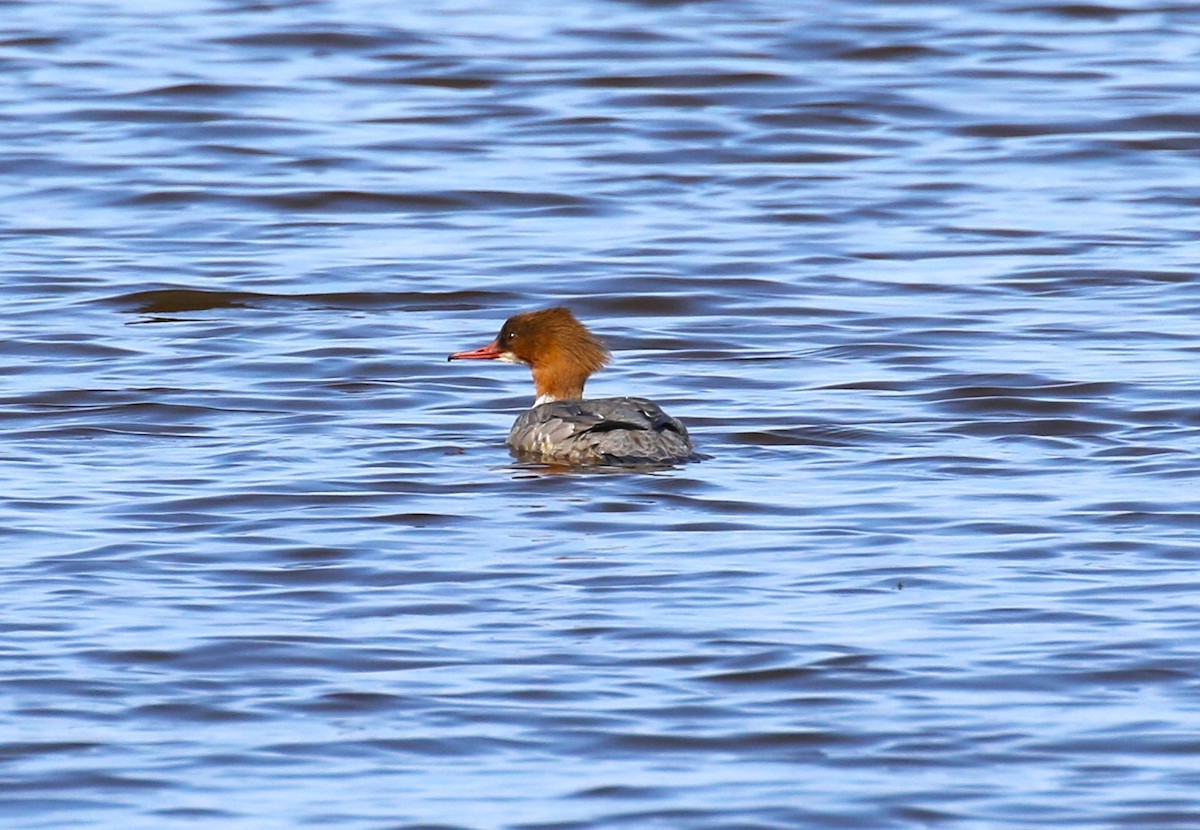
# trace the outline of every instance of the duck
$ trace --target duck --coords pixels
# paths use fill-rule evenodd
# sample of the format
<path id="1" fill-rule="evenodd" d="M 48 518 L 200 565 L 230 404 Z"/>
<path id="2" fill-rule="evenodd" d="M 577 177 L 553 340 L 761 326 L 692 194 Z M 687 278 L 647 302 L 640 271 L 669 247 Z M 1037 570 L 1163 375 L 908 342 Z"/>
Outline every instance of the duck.
<path id="1" fill-rule="evenodd" d="M 695 452 L 685 425 L 648 398 L 636 397 L 583 398 L 587 379 L 608 364 L 612 355 L 606 344 L 562 305 L 514 314 L 506 320 L 492 342 L 480 348 L 450 353 L 447 360 L 491 360 L 530 367 L 535 390 L 533 406 L 518 416 L 509 433 L 506 444 L 518 459 L 569 465 L 672 465 L 695 459 Z"/>

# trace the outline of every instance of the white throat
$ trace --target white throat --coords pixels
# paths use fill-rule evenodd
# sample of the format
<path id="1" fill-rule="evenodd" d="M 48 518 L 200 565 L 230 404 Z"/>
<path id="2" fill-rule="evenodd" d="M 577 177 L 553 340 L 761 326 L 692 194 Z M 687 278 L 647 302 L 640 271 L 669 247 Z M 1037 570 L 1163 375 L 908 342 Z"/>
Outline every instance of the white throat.
<path id="1" fill-rule="evenodd" d="M 534 406 L 538 406 L 547 403 L 553 402 L 559 400 L 559 399 L 547 393 L 538 396 L 534 403 Z"/>

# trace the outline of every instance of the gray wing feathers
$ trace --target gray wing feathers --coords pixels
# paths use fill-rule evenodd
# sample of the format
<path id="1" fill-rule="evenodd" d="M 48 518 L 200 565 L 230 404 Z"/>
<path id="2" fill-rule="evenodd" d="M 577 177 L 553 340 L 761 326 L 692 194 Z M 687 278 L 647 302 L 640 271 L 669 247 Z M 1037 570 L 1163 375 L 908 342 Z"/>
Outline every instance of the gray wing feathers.
<path id="1" fill-rule="evenodd" d="M 685 427 L 650 401 L 636 398 L 611 398 L 593 400 L 552 402 L 535 407 L 519 417 L 510 432 L 508 443 L 516 452 L 577 463 L 661 462 L 668 463 L 686 459 L 692 454 L 692 446 Z"/>

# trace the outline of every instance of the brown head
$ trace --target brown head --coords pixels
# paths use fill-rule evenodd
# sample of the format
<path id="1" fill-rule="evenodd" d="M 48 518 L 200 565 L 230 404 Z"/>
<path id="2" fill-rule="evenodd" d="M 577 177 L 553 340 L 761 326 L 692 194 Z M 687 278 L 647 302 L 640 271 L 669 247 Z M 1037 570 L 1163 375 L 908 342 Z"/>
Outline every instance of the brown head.
<path id="1" fill-rule="evenodd" d="M 608 348 L 563 306 L 516 314 L 508 319 L 493 342 L 483 348 L 450 354 L 447 360 L 466 359 L 483 359 L 530 365 L 539 403 L 582 398 L 587 378 L 606 364 L 610 356 Z"/>

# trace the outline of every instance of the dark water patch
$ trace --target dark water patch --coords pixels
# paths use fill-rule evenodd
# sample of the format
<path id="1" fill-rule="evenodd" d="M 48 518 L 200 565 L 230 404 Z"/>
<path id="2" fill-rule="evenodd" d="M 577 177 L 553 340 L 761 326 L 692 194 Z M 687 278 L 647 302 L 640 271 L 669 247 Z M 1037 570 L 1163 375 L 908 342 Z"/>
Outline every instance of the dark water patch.
<path id="1" fill-rule="evenodd" d="M 213 808 L 180 807 L 176 808 L 163 808 L 150 811 L 151 815 L 161 816 L 166 819 L 172 819 L 176 818 L 190 820 L 226 820 L 233 819 L 238 815 L 230 811 Z"/>
<path id="2" fill-rule="evenodd" d="M 1147 131 L 1176 132 L 1193 134 L 1200 133 L 1200 112 L 1160 112 L 1115 120 L 1112 127 L 1117 131 Z"/>
<path id="3" fill-rule="evenodd" d="M 713 106 L 717 103 L 713 96 L 682 93 L 647 93 L 640 94 L 614 95 L 605 100 L 608 106 L 614 110 L 638 108 L 694 110 Z M 606 156 L 599 159 L 608 158 L 619 159 L 621 156 Z"/>
<path id="4" fill-rule="evenodd" d="M 854 252 L 856 256 L 869 260 L 912 262 L 957 258 L 975 258 L 983 255 L 1025 257 L 1055 257 L 1078 253 L 1082 246 L 1074 244 L 1053 244 L 1055 245 L 997 247 L 985 250 L 974 247 L 942 248 L 925 248 L 918 250 L 898 250 L 890 251 L 868 250 Z M 950 291 L 980 291 L 962 286 L 929 285 L 924 284 L 929 291 L 943 293 Z M 892 213 L 873 208 L 862 219 L 889 219 Z M 909 207 L 937 207 L 937 200 L 911 200 Z M 909 283 L 915 288 L 922 283 Z"/>
<path id="5" fill-rule="evenodd" d="M 225 117 L 225 111 L 220 111 L 220 118 L 204 120 L 191 126 L 187 131 L 197 144 L 208 143 L 258 142 L 274 144 L 278 142 L 302 142 L 319 133 L 315 127 L 297 126 L 297 122 L 274 118 L 247 118 L 236 120 Z M 236 196 L 232 189 L 228 194 L 232 202 Z M 152 131 L 161 135 L 163 131 Z"/>
<path id="6" fill-rule="evenodd" d="M 813 679 L 816 674 L 816 670 L 810 669 L 788 668 L 772 668 L 766 669 L 728 672 L 706 675 L 700 679 L 706 682 L 738 685 L 745 684 L 774 686 L 779 685 L 789 688 L 806 685 L 806 681 Z"/>
<path id="7" fill-rule="evenodd" d="M 749 72 L 715 72 L 690 74 L 618 75 L 587 77 L 575 81 L 576 85 L 588 88 L 618 89 L 633 88 L 681 89 L 719 89 L 725 87 L 767 86 L 787 84 L 791 82 L 787 76 L 771 73 Z"/>
<path id="8" fill-rule="evenodd" d="M 776 152 L 753 148 L 718 148 L 696 147 L 683 152 L 672 151 L 659 154 L 648 152 L 603 153 L 589 156 L 589 160 L 598 163 L 636 167 L 641 166 L 657 166 L 684 161 L 690 165 L 736 165 L 759 164 L 798 165 L 833 165 L 861 161 L 871 158 L 872 154 L 822 151 Z"/>
<path id="9" fill-rule="evenodd" d="M 934 391 L 921 395 L 924 399 L 936 402 L 957 399 L 988 398 L 1001 397 L 1024 398 L 1034 397 L 1068 402 L 1075 401 L 1107 401 L 1128 388 L 1124 384 L 1107 381 L 1068 381 L 1038 374 L 999 373 L 983 375 L 941 375 L 930 379 L 930 383 L 939 387 Z"/>
<path id="10" fill-rule="evenodd" d="M 0 39 L 0 48 L 28 48 L 32 49 L 43 48 L 49 48 L 68 44 L 72 41 L 64 36 L 28 35 L 30 36 L 13 36 Z"/>
<path id="11" fill-rule="evenodd" d="M 164 779 L 155 779 L 108 773 L 85 771 L 71 773 L 59 773 L 61 786 L 72 789 L 97 789 L 105 791 L 115 791 L 157 789 L 169 786 L 169 782 Z M 54 779 L 40 784 L 32 781 L 19 787 L 19 791 L 34 792 L 43 789 L 54 789 Z"/>
<path id="12" fill-rule="evenodd" d="M 1197 273 L 1189 271 L 1137 271 L 1114 269 L 1074 269 L 1040 268 L 1020 272 L 997 283 L 1001 288 L 1038 294 L 1057 294 L 1101 288 L 1120 288 L 1142 285 L 1169 284 L 1189 284 L 1197 281 Z"/>
<path id="13" fill-rule="evenodd" d="M 1200 823 L 1200 810 L 1194 809 L 1186 799 L 1180 799 L 1178 808 L 1170 810 L 1170 804 L 1158 809 L 1135 805 L 1123 806 L 1113 811 L 1111 819 L 1116 827 L 1141 828 L 1145 827 L 1188 828 Z"/>
<path id="14" fill-rule="evenodd" d="M 631 733 L 607 736 L 603 743 L 606 750 L 616 752 L 649 752 L 669 754 L 687 753 L 737 752 L 744 754 L 756 754 L 764 750 L 803 750 L 815 753 L 817 749 L 851 743 L 840 735 L 816 733 L 793 733 L 762 735 L 746 734 L 712 735 L 641 734 Z"/>
<path id="15" fill-rule="evenodd" d="M 750 116 L 754 122 L 774 128 L 864 128 L 881 122 L 866 113 L 859 113 L 855 110 L 863 106 L 860 102 L 845 100 L 824 102 L 800 102 L 784 112 L 774 111 L 755 113 Z"/>
<path id="16" fill-rule="evenodd" d="M 806 355 L 807 358 L 821 360 L 869 360 L 898 357 L 902 356 L 908 358 L 920 353 L 936 354 L 939 347 L 910 342 L 874 342 L 868 341 L 849 344 L 842 344 L 814 349 Z M 926 330 L 921 336 L 927 339 L 936 339 L 945 335 L 945 332 L 934 332 Z"/>
<path id="17" fill-rule="evenodd" d="M 113 206 L 138 207 L 168 207 L 172 206 L 196 204 L 211 198 L 211 194 L 207 191 L 192 189 L 177 189 L 163 190 L 159 189 L 151 192 L 143 192 L 128 196 L 120 196 L 112 201 Z"/>
<path id="18" fill-rule="evenodd" d="M 947 433 L 983 437 L 1014 437 L 1073 438 L 1096 437 L 1114 432 L 1122 427 L 1118 424 L 1084 419 L 1054 418 L 1032 418 L 1015 420 L 999 418 L 993 418 L 985 421 L 949 426 L 940 430 Z"/>
<path id="19" fill-rule="evenodd" d="M 78 159 L 48 158 L 40 153 L 14 150 L 0 155 L 0 171 L 9 172 L 19 172 L 25 174 L 43 174 L 49 177 L 61 177 L 71 175 L 101 175 L 118 171 L 121 165 Z M 68 231 L 73 236 L 81 231 L 78 227 L 65 228 L 49 226 L 42 227 L 30 226 L 25 228 L 24 233 L 40 235 L 62 235 Z"/>
<path id="20" fill-rule="evenodd" d="M 835 222 L 832 218 L 822 214 L 788 211 L 782 212 L 768 212 L 757 217 L 757 221 L 784 224 L 821 224 Z"/>
<path id="21" fill-rule="evenodd" d="M 473 735 L 460 737 L 403 739 L 399 740 L 340 741 L 335 744 L 296 742 L 277 743 L 263 747 L 263 751 L 291 759 L 302 759 L 327 760 L 332 753 L 339 757 L 350 757 L 383 755 L 393 757 L 401 755 L 431 758 L 460 758 L 486 755 L 493 752 L 516 751 L 528 748 L 528 742 L 506 738 Z"/>
<path id="22" fill-rule="evenodd" d="M 312 496 L 302 488 L 297 488 L 298 492 L 282 492 L 271 490 L 255 490 L 217 495 L 179 497 L 160 500 L 141 507 L 147 517 L 163 513 L 170 515 L 192 513 L 200 515 L 221 515 L 226 509 L 235 508 L 241 512 L 286 510 L 291 507 L 301 507 L 310 503 Z M 322 504 L 329 506 L 344 502 L 355 503 L 364 499 L 363 495 L 352 493 L 345 494 L 323 493 L 319 499 Z"/>
<path id="23" fill-rule="evenodd" d="M 144 108 L 93 107 L 77 110 L 68 114 L 71 119 L 103 123 L 108 122 L 138 124 L 194 124 L 217 121 L 227 117 L 224 113 L 201 109 L 174 107 Z"/>
<path id="24" fill-rule="evenodd" d="M 308 28 L 304 30 L 279 30 L 228 37 L 217 38 L 214 42 L 233 47 L 270 51 L 281 50 L 311 50 L 316 54 L 347 51 L 367 51 L 385 48 L 394 48 L 399 45 L 419 45 L 431 43 L 428 39 L 416 34 L 393 28 L 382 32 L 347 31 L 340 28 Z"/>
<path id="25" fill-rule="evenodd" d="M 198 144 L 195 149 L 200 153 L 221 156 L 271 158 L 275 158 L 278 154 L 266 148 L 235 145 L 231 144 L 209 143 L 207 144 Z"/>
<path id="26" fill-rule="evenodd" d="M 265 295 L 242 292 L 214 291 L 180 288 L 140 291 L 106 300 L 106 302 L 122 306 L 131 311 L 147 314 L 165 314 L 226 309 L 248 309 L 255 301 L 260 302 L 271 299 Z"/>
<path id="27" fill-rule="evenodd" d="M 983 551 L 975 554 L 974 558 L 985 560 L 1000 560 L 1008 562 L 1033 562 L 1042 561 L 1047 562 L 1058 559 L 1062 556 L 1063 552 L 1057 542 L 1057 536 L 1043 543 L 1020 546 L 1009 543 L 1004 544 L 1002 552 L 990 551 Z"/>
<path id="28" fill-rule="evenodd" d="M 491 102 L 486 106 L 473 106 L 468 102 L 464 102 L 449 111 L 439 110 L 435 113 L 423 113 L 400 118 L 386 117 L 371 119 L 367 123 L 383 126 L 394 125 L 399 129 L 412 125 L 439 126 L 469 126 L 478 124 L 482 121 L 508 123 L 519 122 L 546 117 L 544 111 L 534 107 L 527 107 Z M 487 146 L 468 145 L 473 148 L 467 152 L 487 154 Z M 440 145 L 425 147 L 426 151 L 436 151 Z M 364 85 L 364 81 L 360 78 L 357 84 Z"/>
<path id="29" fill-rule="evenodd" d="M 1165 409 L 1143 409 L 1133 410 L 1129 415 L 1129 420 L 1140 425 L 1153 425 L 1157 422 L 1167 426 L 1182 427 L 1193 427 L 1200 426 L 1200 407 L 1170 407 Z M 1181 398 L 1196 397 L 1200 396 L 1200 391 L 1175 385 L 1175 395 Z"/>
<path id="30" fill-rule="evenodd" d="M 1093 456 L 1097 458 L 1143 458 L 1164 455 L 1172 455 L 1185 452 L 1179 448 L 1155 446 L 1120 446 L 1096 451 Z"/>
<path id="31" fill-rule="evenodd" d="M 1030 138 L 1047 136 L 1121 134 L 1142 132 L 1157 133 L 1182 133 L 1189 137 L 1200 131 L 1200 114 L 1188 112 L 1158 113 L 1125 118 L 1098 120 L 1047 122 L 1020 122 L 967 124 L 957 129 L 964 136 L 982 138 Z M 1092 74 L 1091 80 L 1103 81 L 1105 76 Z"/>
<path id="32" fill-rule="evenodd" d="M 335 190 L 325 191 L 296 191 L 284 193 L 221 193 L 190 188 L 169 188 L 117 197 L 108 203 L 115 207 L 146 207 L 203 204 L 213 202 L 227 204 L 246 204 L 281 211 L 294 211 L 316 213 L 375 213 L 379 212 L 438 213 L 491 209 L 514 210 L 542 210 L 566 213 L 579 211 L 587 213 L 599 207 L 585 200 L 549 193 L 511 193 L 493 192 L 391 193 Z M 341 166 L 342 162 L 328 158 L 295 161 L 296 166 L 325 168 Z"/>
<path id="33" fill-rule="evenodd" d="M 284 92 L 286 88 L 261 86 L 245 84 L 229 84 L 205 82 L 190 82 L 153 87 L 133 92 L 125 93 L 117 97 L 132 98 L 202 98 L 219 99 L 230 98 L 264 92 Z"/>
<path id="34" fill-rule="evenodd" d="M 835 425 L 830 424 L 743 432 L 735 432 L 725 436 L 725 440 L 735 444 L 755 446 L 853 447 L 887 440 L 886 436 L 859 427 Z"/>
<path id="35" fill-rule="evenodd" d="M 1042 231 L 1019 228 L 1001 227 L 966 227 L 954 225 L 944 225 L 936 229 L 941 233 L 952 235 L 960 235 L 968 237 L 983 236 L 981 237 L 1008 239 L 1027 239 L 1039 237 L 1043 235 Z"/>
<path id="36" fill-rule="evenodd" d="M 364 517 L 366 521 L 414 527 L 428 527 L 451 526 L 459 524 L 462 520 L 462 516 L 451 514 L 442 514 L 404 512 L 400 513 L 388 513 Z"/>
<path id="37" fill-rule="evenodd" d="M 665 788 L 650 786 L 614 786 L 610 785 L 587 788 L 571 793 L 567 797 L 571 798 L 592 799 L 644 799 L 653 798 L 664 792 Z"/>
<path id="38" fill-rule="evenodd" d="M 944 50 L 917 44 L 894 44 L 888 45 L 861 47 L 840 51 L 834 54 L 837 59 L 849 61 L 878 61 L 882 62 L 895 61 L 904 62 L 939 57 L 948 57 L 951 53 Z"/>
<path id="39" fill-rule="evenodd" d="M 1119 7 L 1100 4 L 1074 3 L 1046 4 L 1015 7 L 1010 11 L 1019 14 L 1035 14 L 1062 18 L 1070 20 L 1095 21 L 1109 22 L 1131 15 L 1136 15 L 1160 10 Z"/>
<path id="40" fill-rule="evenodd" d="M 31 742 L 27 743 L 15 742 L 7 742 L 0 745 L 0 758 L 7 760 L 13 760 L 32 757 L 38 757 L 50 754 L 87 752 L 99 748 L 100 744 L 93 742 L 82 742 L 56 741 L 54 742 Z"/>
<path id="41" fill-rule="evenodd" d="M 1192 137 L 1174 137 L 1158 139 L 1147 139 L 1113 140 L 1114 150 L 1126 150 L 1138 152 L 1149 151 L 1183 152 L 1194 153 L 1200 150 L 1200 136 Z M 1120 156 L 1120 152 L 1113 152 L 1114 157 Z"/>
<path id="42" fill-rule="evenodd" d="M 233 195 L 232 200 L 280 211 L 367 213 L 393 211 L 427 213 L 466 210 L 470 201 L 450 194 L 408 194 L 338 190 L 280 192 Z M 231 201 L 231 194 L 197 190 L 171 190 L 138 194 L 118 200 L 117 205 L 131 206 L 182 203 L 201 203 L 214 200 Z"/>
<path id="43" fill-rule="evenodd" d="M 963 476 L 978 477 L 1010 477 L 1021 474 L 1009 464 L 998 459 L 971 455 L 949 455 L 923 452 L 918 454 L 906 454 L 892 457 L 877 464 L 899 468 L 907 468 L 916 473 L 926 470 L 926 475 L 959 477 Z M 1007 494 L 1006 499 L 1017 501 L 1021 499 L 1020 495 Z"/>
<path id="44" fill-rule="evenodd" d="M 306 637 L 288 639 L 280 637 L 227 637 L 168 655 L 165 664 L 184 671 L 228 671 L 230 667 L 253 666 L 260 672 L 273 668 L 315 669 L 319 666 L 341 665 L 356 671 L 372 672 L 400 671 L 444 665 L 441 661 L 411 659 L 400 651 L 359 649 L 343 654 L 337 653 L 337 642 L 328 638 Z M 120 666 L 141 664 L 140 652 L 127 653 L 98 650 L 87 652 L 86 657 L 95 662 Z M 160 665 L 157 655 L 150 665 Z"/>
<path id="45" fill-rule="evenodd" d="M 156 703 L 137 707 L 130 712 L 131 716 L 153 720 L 161 720 L 171 722 L 190 722 L 206 724 L 235 723 L 260 720 L 263 716 L 247 712 L 233 710 L 228 708 L 196 703 Z"/>
<path id="46" fill-rule="evenodd" d="M 1200 525 L 1200 513 L 1193 504 L 1190 509 L 1182 504 L 1170 507 L 1154 503 L 1122 502 L 1106 502 L 1089 506 L 1076 515 L 1090 516 L 1103 523 L 1126 525 L 1160 525 L 1185 529 L 1194 529 Z"/>
<path id="47" fill-rule="evenodd" d="M 909 391 L 910 383 L 898 381 L 863 380 L 865 381 L 852 381 L 832 384 L 818 388 L 825 390 L 864 391 L 885 392 L 902 392 Z"/>
<path id="48" fill-rule="evenodd" d="M 176 651 L 152 650 L 137 650 L 135 651 L 97 651 L 86 654 L 89 658 L 106 662 L 124 665 L 133 663 L 142 664 L 154 664 L 178 661 L 183 653 Z"/>
<path id="49" fill-rule="evenodd" d="M 1041 417 L 1050 416 L 1088 415 L 1095 416 L 1113 414 L 1109 407 L 1104 406 L 1100 403 L 1104 398 L 1090 397 L 1082 399 L 1059 399 L 1039 388 L 1024 390 L 1024 394 L 1006 394 L 998 390 L 989 394 L 978 388 L 965 388 L 922 396 L 946 411 L 968 415 L 1025 415 Z"/>
<path id="50" fill-rule="evenodd" d="M 983 535 L 998 535 L 1002 536 L 1013 535 L 1053 535 L 1056 531 L 1052 525 L 1034 525 L 1011 522 L 979 521 L 970 521 L 950 524 L 944 530 L 951 533 L 960 531 L 968 533 L 977 533 Z"/>
<path id="51" fill-rule="evenodd" d="M 592 296 L 586 298 L 586 307 L 589 313 L 601 319 L 607 316 L 645 316 L 690 317 L 699 309 L 707 307 L 711 300 L 703 294 L 684 295 L 672 294 L 644 294 L 636 297 L 619 293 L 612 296 Z M 652 341 L 639 340 L 639 348 L 654 348 Z"/>
<path id="52" fill-rule="evenodd" d="M 718 159 L 713 160 L 728 164 L 767 164 L 790 165 L 816 165 L 843 164 L 853 162 L 862 162 L 877 157 L 873 154 L 823 151 L 812 150 L 787 152 L 777 151 L 766 151 L 759 149 L 741 148 L 737 151 L 727 153 Z"/>
<path id="53" fill-rule="evenodd" d="M 316 212 L 367 212 L 394 211 L 418 213 L 436 213 L 481 210 L 543 211 L 563 215 L 602 215 L 608 209 L 596 200 L 556 193 L 483 190 L 446 191 L 423 193 L 394 193 L 336 190 L 315 190 L 284 193 L 248 194 L 241 197 L 243 201 L 278 210 Z"/>
<path id="54" fill-rule="evenodd" d="M 37 339 L 25 338 L 10 341 L 5 344 L 5 353 L 9 358 L 23 357 L 27 359 L 45 358 L 51 356 L 60 360 L 93 361 L 117 360 L 132 357 L 136 354 L 135 350 L 98 341 L 86 335 L 71 334 L 45 336 Z M 20 374 L 31 367 L 27 366 L 0 366 L 0 375 Z"/>
<path id="55" fill-rule="evenodd" d="M 237 568 L 226 570 L 225 575 L 242 583 L 250 590 L 300 585 L 305 586 L 335 585 L 357 582 L 367 574 L 361 569 L 346 565 L 316 565 L 307 563 L 303 565 L 280 568 Z M 305 590 L 294 595 L 289 587 L 289 595 L 312 601 L 338 599 L 336 594 L 313 590 Z"/>
<path id="56" fill-rule="evenodd" d="M 731 533 L 751 531 L 756 529 L 757 525 L 749 523 L 707 521 L 678 522 L 668 526 L 671 531 L 685 533 Z M 597 531 L 603 526 L 596 526 Z M 583 530 L 588 529 L 584 526 Z"/>
<path id="57" fill-rule="evenodd" d="M 500 83 L 500 79 L 466 74 L 410 75 L 399 76 L 388 74 L 377 78 L 365 79 L 360 77 L 338 78 L 338 82 L 361 85 L 365 83 L 466 91 L 485 90 L 492 89 Z"/>
<path id="58" fill-rule="evenodd" d="M 375 310 L 394 308 L 400 310 L 445 312 L 509 306 L 513 305 L 513 295 L 507 292 L 478 290 L 466 290 L 439 292 L 342 292 L 311 294 L 272 294 L 237 291 L 217 291 L 179 287 L 144 290 L 102 299 L 103 303 L 116 306 L 127 311 L 146 314 L 169 314 L 228 309 L 257 309 L 277 307 L 281 305 L 298 305 L 308 308 Z"/>

